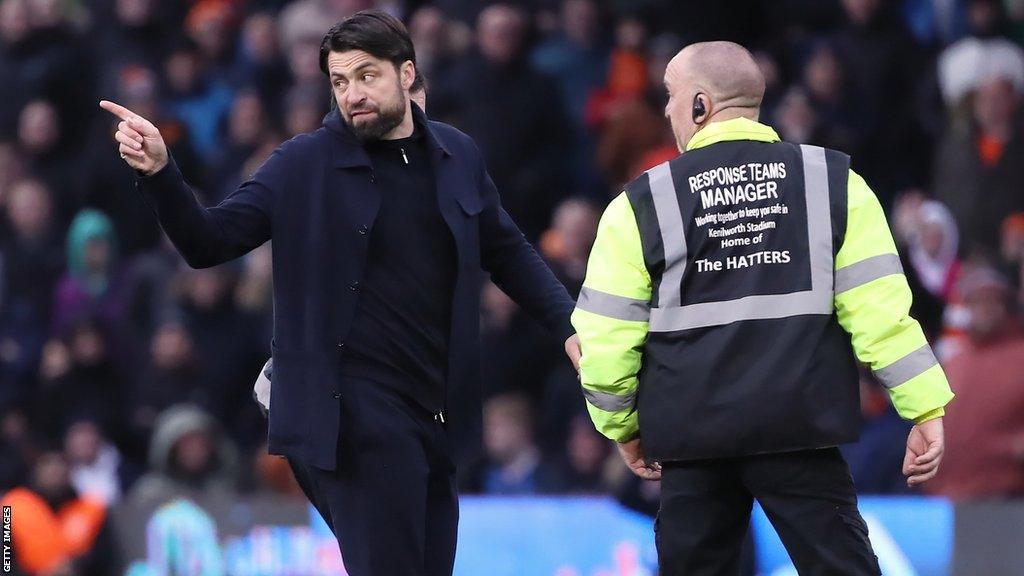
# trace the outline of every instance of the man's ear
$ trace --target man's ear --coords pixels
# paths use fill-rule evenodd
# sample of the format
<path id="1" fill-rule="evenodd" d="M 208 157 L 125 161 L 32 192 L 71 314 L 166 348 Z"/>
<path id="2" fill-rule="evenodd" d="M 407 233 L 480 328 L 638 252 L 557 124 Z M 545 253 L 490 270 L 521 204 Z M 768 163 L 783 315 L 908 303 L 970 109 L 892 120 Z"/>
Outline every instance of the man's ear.
<path id="1" fill-rule="evenodd" d="M 402 88 L 407 91 L 409 90 L 416 78 L 416 71 L 415 66 L 412 61 L 408 60 L 402 63 L 399 69 L 400 80 Z"/>

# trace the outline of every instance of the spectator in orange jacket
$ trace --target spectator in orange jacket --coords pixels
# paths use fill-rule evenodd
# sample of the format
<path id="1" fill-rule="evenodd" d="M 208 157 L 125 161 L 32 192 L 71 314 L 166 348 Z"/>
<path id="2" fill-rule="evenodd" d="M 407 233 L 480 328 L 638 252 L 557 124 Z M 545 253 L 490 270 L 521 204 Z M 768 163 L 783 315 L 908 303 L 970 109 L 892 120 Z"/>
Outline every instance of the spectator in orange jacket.
<path id="1" fill-rule="evenodd" d="M 77 576 L 102 576 L 108 574 L 118 561 L 109 529 L 106 506 L 98 499 L 78 496 L 70 484 L 67 464 L 60 453 L 52 452 L 41 456 L 35 466 L 29 485 L 12 489 L 0 499 L 0 504 L 11 507 L 11 524 L 14 558 L 20 570 L 30 575 L 51 576 L 70 574 Z"/>

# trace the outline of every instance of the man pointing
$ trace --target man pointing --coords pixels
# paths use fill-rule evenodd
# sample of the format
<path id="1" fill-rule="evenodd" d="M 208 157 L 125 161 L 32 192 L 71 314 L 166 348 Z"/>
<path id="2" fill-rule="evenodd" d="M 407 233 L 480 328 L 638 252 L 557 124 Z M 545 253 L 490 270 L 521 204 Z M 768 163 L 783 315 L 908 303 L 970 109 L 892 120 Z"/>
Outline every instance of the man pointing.
<path id="1" fill-rule="evenodd" d="M 589 410 L 598 430 L 618 442 L 623 459 L 641 478 L 662 479 L 661 505 L 655 529 L 662 575 L 736 574 L 753 500 L 759 501 L 801 574 L 880 574 L 848 469 L 836 445 L 857 440 L 860 422 L 856 358 L 869 365 L 901 415 L 916 422 L 907 441 L 904 471 L 913 486 L 936 475 L 943 448 L 942 415 L 953 394 L 917 322 L 908 315 L 912 297 L 881 207 L 863 179 L 849 169 L 849 156 L 832 150 L 781 142 L 773 129 L 757 121 L 765 84 L 755 61 L 743 47 L 726 41 L 688 45 L 668 65 L 664 79 L 669 95 L 666 111 L 682 155 L 643 174 L 610 204 L 602 218 L 573 321 L 582 341 L 581 379 Z"/>
<path id="2" fill-rule="evenodd" d="M 269 419 L 269 452 L 286 455 L 304 490 L 337 536 L 350 575 L 451 575 L 454 558 L 458 510 L 453 471 L 462 451 L 479 432 L 478 331 L 480 268 L 528 312 L 564 339 L 571 358 L 579 353 L 569 320 L 573 302 L 500 205 L 498 193 L 471 138 L 449 126 L 428 120 L 408 95 L 416 77 L 415 51 L 403 24 L 383 12 L 365 11 L 342 20 L 325 35 L 320 51 L 320 67 L 329 80 L 337 106 L 317 131 L 284 142 L 248 181 L 216 207 L 202 208 L 184 182 L 157 129 L 148 120 L 106 100 L 100 106 L 121 118 L 116 136 L 123 159 L 140 174 L 137 185 L 181 255 L 194 267 L 212 266 L 237 257 L 273 238 L 274 313 L 272 410 Z"/>

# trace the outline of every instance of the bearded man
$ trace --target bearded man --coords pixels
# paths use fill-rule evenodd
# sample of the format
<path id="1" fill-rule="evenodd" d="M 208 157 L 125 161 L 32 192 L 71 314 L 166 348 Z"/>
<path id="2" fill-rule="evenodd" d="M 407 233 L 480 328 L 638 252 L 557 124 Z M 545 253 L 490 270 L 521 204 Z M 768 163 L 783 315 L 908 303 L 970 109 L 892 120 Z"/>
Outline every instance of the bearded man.
<path id="1" fill-rule="evenodd" d="M 274 324 L 269 453 L 286 456 L 308 497 L 335 533 L 349 575 L 450 575 L 453 569 L 458 518 L 455 467 L 476 445 L 480 427 L 478 331 L 480 281 L 483 271 L 530 314 L 561 337 L 574 364 L 581 354 L 569 320 L 574 303 L 506 213 L 476 145 L 468 136 L 447 125 L 428 120 L 409 95 L 417 76 L 415 50 L 404 25 L 384 12 L 364 10 L 330 28 L 320 47 L 320 67 L 330 82 L 335 105 L 319 129 L 284 142 L 249 180 L 216 207 L 202 208 L 183 179 L 155 125 L 112 101 L 100 106 L 121 118 L 116 137 L 122 158 L 138 173 L 137 186 L 179 252 L 192 267 L 210 267 L 240 256 L 273 238 Z"/>

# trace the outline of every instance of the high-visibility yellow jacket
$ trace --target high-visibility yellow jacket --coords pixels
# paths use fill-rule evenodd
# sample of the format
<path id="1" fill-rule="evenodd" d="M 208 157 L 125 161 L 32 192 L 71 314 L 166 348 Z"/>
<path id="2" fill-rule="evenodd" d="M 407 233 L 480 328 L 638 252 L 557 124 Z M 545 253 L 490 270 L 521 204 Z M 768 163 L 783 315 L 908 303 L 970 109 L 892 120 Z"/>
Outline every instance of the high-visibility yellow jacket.
<path id="1" fill-rule="evenodd" d="M 832 320 L 840 325 L 856 358 L 867 365 L 887 388 L 898 414 L 917 423 L 943 415 L 943 408 L 953 397 L 941 367 L 936 363 L 918 322 L 909 315 L 911 292 L 900 267 L 897 251 L 881 206 L 863 178 L 848 169 L 845 204 L 845 232 L 838 235 L 833 255 L 834 277 L 831 282 Z M 651 317 L 658 307 L 657 288 L 664 270 L 652 264 L 638 225 L 638 209 L 625 191 L 611 202 L 601 218 L 597 237 L 590 256 L 583 292 L 571 319 L 582 343 L 581 382 L 591 417 L 600 433 L 620 443 L 637 437 L 645 413 L 638 411 L 637 394 L 644 396 L 643 371 L 651 327 Z M 687 145 L 687 153 L 665 165 L 663 172 L 675 176 L 677 186 L 686 181 L 684 158 L 704 154 L 714 166 L 715 150 L 741 150 L 737 142 L 778 143 L 780 139 L 771 127 L 741 118 L 709 124 L 698 132 Z M 676 346 L 698 348 L 724 327 L 714 326 L 686 332 Z M 686 387 L 685 369 L 671 376 L 682 381 L 677 386 Z M 685 274 L 694 273 L 694 257 L 691 253 Z M 662 395 L 655 402 L 672 403 L 675 397 Z M 745 413 L 730 414 L 736 423 L 743 420 Z M 683 215 L 683 229 L 694 225 Z M 657 169 L 640 177 L 653 179 Z M 786 350 L 773 350 L 772 354 L 785 354 Z M 773 375 L 764 374 L 766 383 Z"/>

